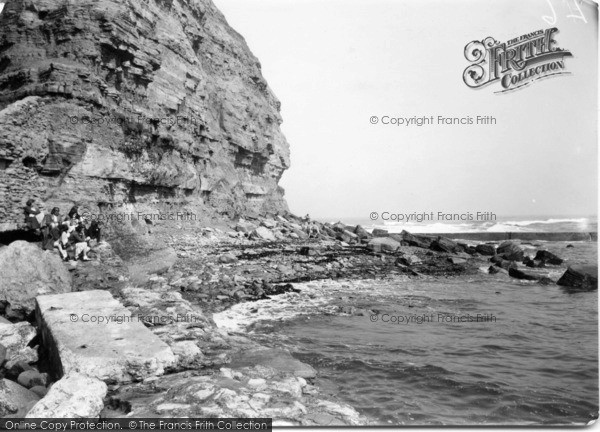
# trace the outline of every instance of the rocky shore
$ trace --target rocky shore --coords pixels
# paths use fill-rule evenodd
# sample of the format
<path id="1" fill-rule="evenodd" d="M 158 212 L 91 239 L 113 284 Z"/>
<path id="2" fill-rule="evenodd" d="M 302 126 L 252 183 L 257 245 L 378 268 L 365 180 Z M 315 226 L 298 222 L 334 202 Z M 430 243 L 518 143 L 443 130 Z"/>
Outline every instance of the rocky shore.
<path id="1" fill-rule="evenodd" d="M 558 281 L 549 278 L 549 271 L 559 269 L 564 260 L 535 242 L 463 243 L 439 236 L 392 234 L 379 230 L 368 232 L 361 226 L 316 223 L 319 233 L 310 239 L 303 229 L 303 220 L 287 213 L 219 223 L 209 227 L 133 227 L 127 236 L 118 227 L 109 232 L 108 241 L 93 246 L 92 262 L 63 263 L 54 252 L 43 252 L 36 244 L 18 240 L 0 248 L 2 315 L 0 326 L 0 353 L 3 379 L 0 383 L 0 415 L 4 417 L 53 417 L 74 416 L 97 417 L 270 417 L 276 425 L 366 425 L 371 422 L 352 407 L 322 395 L 313 381 L 318 371 L 296 359 L 287 350 L 262 345 L 247 336 L 217 327 L 211 315 L 241 302 L 250 302 L 296 291 L 295 283 L 316 280 L 348 280 L 388 278 L 401 275 L 409 278 L 451 278 L 485 271 L 498 278 L 515 278 L 533 283 L 562 285 L 571 290 L 597 290 L 597 268 L 569 267 Z M 348 313 L 362 314 L 373 311 L 352 310 Z"/>

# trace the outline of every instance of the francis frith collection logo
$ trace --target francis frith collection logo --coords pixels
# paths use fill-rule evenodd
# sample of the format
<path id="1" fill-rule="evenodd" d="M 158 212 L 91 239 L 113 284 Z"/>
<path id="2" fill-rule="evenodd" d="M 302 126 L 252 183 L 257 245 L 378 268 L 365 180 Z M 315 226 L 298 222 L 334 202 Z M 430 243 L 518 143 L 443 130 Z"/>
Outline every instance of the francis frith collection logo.
<path id="1" fill-rule="evenodd" d="M 466 58 L 472 64 L 464 70 L 463 79 L 466 85 L 472 88 L 478 88 L 497 82 L 502 88 L 495 93 L 501 93 L 521 88 L 543 78 L 568 74 L 565 68 L 565 58 L 572 56 L 571 52 L 558 47 L 554 37 L 559 30 L 556 28 L 538 30 L 512 39 L 502 43 L 490 36 L 480 41 L 473 41 L 466 45 L 464 54 Z"/>

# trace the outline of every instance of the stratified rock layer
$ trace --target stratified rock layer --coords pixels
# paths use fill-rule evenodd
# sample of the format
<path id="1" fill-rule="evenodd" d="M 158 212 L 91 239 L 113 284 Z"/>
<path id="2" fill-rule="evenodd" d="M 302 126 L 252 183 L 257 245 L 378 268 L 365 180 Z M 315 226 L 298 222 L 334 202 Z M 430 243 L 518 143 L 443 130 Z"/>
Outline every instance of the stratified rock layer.
<path id="1" fill-rule="evenodd" d="M 280 105 L 262 76 L 260 64 L 210 0 L 9 0 L 0 15 L 0 231 L 14 229 L 23 221 L 22 205 L 31 196 L 46 204 L 47 209 L 55 205 L 64 209 L 78 201 L 94 213 L 124 203 L 135 203 L 136 210 L 159 211 L 165 203 L 175 213 L 215 207 L 218 212 L 240 213 L 275 212 L 287 209 L 278 181 L 289 164 L 289 147 L 280 130 Z"/>

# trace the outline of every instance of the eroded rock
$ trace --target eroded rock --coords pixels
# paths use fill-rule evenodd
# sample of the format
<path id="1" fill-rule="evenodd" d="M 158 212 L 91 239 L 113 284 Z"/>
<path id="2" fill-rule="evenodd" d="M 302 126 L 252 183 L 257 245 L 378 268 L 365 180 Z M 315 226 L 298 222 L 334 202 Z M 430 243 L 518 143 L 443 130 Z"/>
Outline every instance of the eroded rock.
<path id="1" fill-rule="evenodd" d="M 25 415 L 40 399 L 38 395 L 15 382 L 3 378 L 0 382 L 0 417 L 11 415 L 15 417 L 24 417 Z"/>
<path id="2" fill-rule="evenodd" d="M 387 237 L 376 237 L 370 241 L 367 245 L 368 248 L 374 252 L 395 252 L 400 246 L 399 242 L 391 238 Z"/>
<path id="3" fill-rule="evenodd" d="M 506 241 L 499 245 L 497 249 L 497 254 L 507 260 L 512 261 L 522 261 L 524 257 L 524 251 L 518 243 L 511 241 Z"/>
<path id="4" fill-rule="evenodd" d="M 7 247 L 0 249 L 0 300 L 7 302 L 7 315 L 23 318 L 35 309 L 35 298 L 40 295 L 67 292 L 71 291 L 71 277 L 61 260 L 57 252 L 49 251 L 44 251 L 36 245 L 25 241 L 14 241 Z"/>
<path id="5" fill-rule="evenodd" d="M 44 397 L 35 404 L 27 414 L 26 418 L 97 418 L 104 405 L 103 400 L 107 392 L 107 385 L 101 380 L 84 375 L 77 372 L 71 371 L 53 385 Z"/>
<path id="6" fill-rule="evenodd" d="M 588 265 L 584 266 L 570 266 L 556 283 L 559 285 L 580 290 L 596 290 L 598 287 L 598 267 L 594 265 Z"/>
<path id="7" fill-rule="evenodd" d="M 6 349 L 6 358 L 7 360 L 6 367 L 10 369 L 15 364 L 20 361 L 27 363 L 32 363 L 38 361 L 38 351 L 29 345 L 37 335 L 37 331 L 32 325 L 27 322 L 20 322 L 15 324 L 0 324 L 0 342 Z"/>

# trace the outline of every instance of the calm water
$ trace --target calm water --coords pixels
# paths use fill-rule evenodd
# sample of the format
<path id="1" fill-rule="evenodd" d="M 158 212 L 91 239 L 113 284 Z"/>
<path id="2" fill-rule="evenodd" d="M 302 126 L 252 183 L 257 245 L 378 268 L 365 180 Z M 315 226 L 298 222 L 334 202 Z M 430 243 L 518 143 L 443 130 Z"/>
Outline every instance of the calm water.
<path id="1" fill-rule="evenodd" d="M 300 294 L 286 294 L 275 299 L 240 305 L 216 316 L 219 325 L 230 328 L 251 330 L 256 337 L 271 345 L 288 347 L 300 359 L 314 366 L 319 372 L 317 383 L 323 392 L 334 394 L 380 424 L 559 424 L 586 423 L 598 415 L 598 326 L 597 292 L 569 294 L 557 286 L 546 286 L 483 273 L 475 277 L 442 280 L 428 279 L 402 279 L 337 283 L 332 281 L 297 286 L 303 290 Z M 576 248 L 566 249 L 566 243 L 548 243 L 544 247 L 573 263 L 596 263 L 596 245 L 592 243 L 574 243 Z M 455 323 L 444 321 L 450 317 L 478 316 L 486 314 L 491 321 Z M 370 313 L 360 316 L 349 314 L 349 306 L 378 312 L 377 321 L 372 321 Z M 550 276 L 556 281 L 567 265 L 552 269 Z M 417 323 L 417 317 L 430 317 L 428 322 Z"/>

